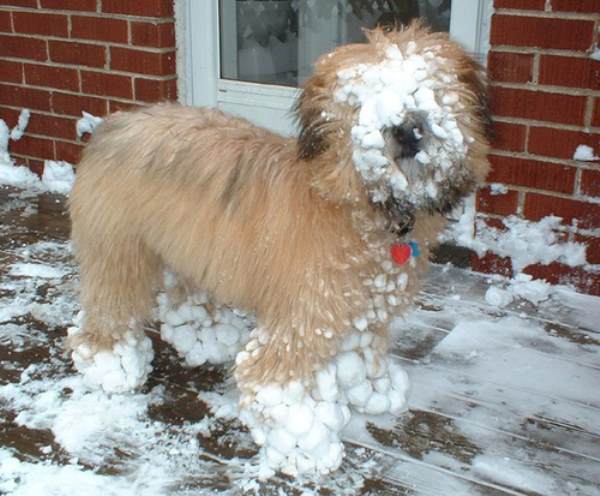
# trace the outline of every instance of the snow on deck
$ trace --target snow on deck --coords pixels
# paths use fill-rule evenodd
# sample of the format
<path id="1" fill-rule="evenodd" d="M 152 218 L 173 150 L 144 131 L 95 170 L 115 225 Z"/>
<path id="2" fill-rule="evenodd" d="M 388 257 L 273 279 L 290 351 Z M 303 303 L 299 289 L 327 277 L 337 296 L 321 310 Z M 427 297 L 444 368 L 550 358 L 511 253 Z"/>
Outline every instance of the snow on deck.
<path id="1" fill-rule="evenodd" d="M 140 394 L 108 396 L 85 388 L 61 350 L 66 330 L 78 308 L 76 296 L 78 278 L 68 241 L 69 228 L 63 197 L 45 193 L 24 195 L 10 189 L 1 189 L 0 198 L 0 495 L 73 495 L 303 494 L 534 495 L 600 495 L 600 299 L 553 288 L 550 298 L 536 305 L 518 298 L 501 309 L 485 302 L 486 289 L 506 282 L 451 268 L 433 266 L 413 312 L 395 322 L 394 357 L 406 367 L 413 383 L 409 411 L 398 418 L 354 418 L 345 434 L 346 457 L 341 470 L 321 480 L 294 481 L 282 475 L 263 485 L 256 482 L 256 449 L 248 433 L 235 418 L 237 396 L 225 369 L 216 367 L 182 368 L 170 346 L 161 343 L 151 328 L 157 351 L 154 373 Z"/>

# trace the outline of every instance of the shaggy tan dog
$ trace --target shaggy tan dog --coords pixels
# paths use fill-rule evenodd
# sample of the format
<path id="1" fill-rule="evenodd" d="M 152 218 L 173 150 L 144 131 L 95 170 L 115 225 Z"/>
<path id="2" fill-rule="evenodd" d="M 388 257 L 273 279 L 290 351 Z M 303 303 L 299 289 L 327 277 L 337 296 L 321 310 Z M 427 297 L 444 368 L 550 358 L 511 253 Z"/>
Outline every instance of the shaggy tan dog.
<path id="1" fill-rule="evenodd" d="M 352 329 L 373 333 L 378 353 L 386 353 L 388 318 L 403 312 L 417 289 L 421 271 L 426 267 L 430 250 L 445 222 L 444 215 L 484 178 L 488 170 L 486 128 L 488 124 L 485 82 L 480 68 L 455 43 L 416 24 L 399 32 L 370 31 L 368 43 L 344 46 L 319 59 L 296 104 L 300 131 L 299 139 L 285 138 L 216 110 L 164 104 L 133 112 L 120 112 L 108 117 L 95 133 L 85 151 L 70 200 L 74 244 L 81 271 L 82 328 L 71 337 L 71 347 L 83 347 L 86 359 L 103 350 L 112 350 L 130 332 L 138 333 L 151 314 L 167 267 L 186 287 L 205 292 L 216 303 L 254 312 L 257 329 L 237 361 L 235 376 L 247 404 L 262 385 L 306 381 L 331 361 Z M 405 241 L 411 240 L 421 255 L 408 257 Z M 406 88 L 400 97 L 386 94 Z M 391 81 L 400 72 L 401 82 Z"/>

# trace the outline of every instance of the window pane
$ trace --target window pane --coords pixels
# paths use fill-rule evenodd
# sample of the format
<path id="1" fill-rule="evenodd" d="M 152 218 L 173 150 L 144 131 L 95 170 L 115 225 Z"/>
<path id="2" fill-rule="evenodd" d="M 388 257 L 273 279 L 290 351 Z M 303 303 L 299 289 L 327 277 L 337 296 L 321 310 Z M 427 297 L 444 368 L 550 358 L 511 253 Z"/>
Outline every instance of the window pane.
<path id="1" fill-rule="evenodd" d="M 405 24 L 420 16 L 435 30 L 449 31 L 451 0 L 220 0 L 221 78 L 262 83 L 296 86 L 311 74 L 313 63 L 318 56 L 341 44 L 364 41 L 361 27 L 389 26 Z"/>

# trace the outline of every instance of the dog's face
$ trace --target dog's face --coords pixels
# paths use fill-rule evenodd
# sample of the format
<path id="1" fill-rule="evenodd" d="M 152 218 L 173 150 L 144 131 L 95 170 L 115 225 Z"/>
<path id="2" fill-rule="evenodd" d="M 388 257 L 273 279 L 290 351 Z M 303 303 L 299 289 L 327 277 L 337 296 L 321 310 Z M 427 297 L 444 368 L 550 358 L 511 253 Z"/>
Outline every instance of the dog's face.
<path id="1" fill-rule="evenodd" d="M 338 156 L 350 155 L 350 162 L 372 204 L 381 207 L 399 231 L 409 229 L 416 210 L 444 213 L 451 209 L 482 180 L 487 172 L 487 99 L 483 75 L 480 69 L 458 46 L 443 35 L 431 33 L 417 24 L 403 31 L 386 33 L 380 30 L 369 32 L 369 44 L 342 47 L 318 61 L 315 74 L 306 85 L 298 106 L 302 128 L 299 151 L 302 159 L 314 159 L 332 149 L 338 151 Z M 354 184 L 345 176 L 349 172 L 340 170 L 339 174 L 345 184 Z M 342 159 L 339 167 L 349 167 Z"/>

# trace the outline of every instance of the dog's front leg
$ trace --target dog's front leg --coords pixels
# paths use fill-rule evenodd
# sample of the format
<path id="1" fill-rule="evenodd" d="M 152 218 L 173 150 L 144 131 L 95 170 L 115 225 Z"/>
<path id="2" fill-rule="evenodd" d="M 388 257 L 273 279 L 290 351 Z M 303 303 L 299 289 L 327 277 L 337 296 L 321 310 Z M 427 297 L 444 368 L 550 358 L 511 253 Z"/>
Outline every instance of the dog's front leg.
<path id="1" fill-rule="evenodd" d="M 345 399 L 338 387 L 335 360 L 337 344 L 329 331 L 314 331 L 283 337 L 283 331 L 270 331 L 258 326 L 250 335 L 250 341 L 236 359 L 236 379 L 241 392 L 242 419 L 248 426 L 257 444 L 261 446 L 261 478 L 269 478 L 276 469 L 293 476 L 303 473 L 323 474 L 335 470 L 341 463 L 343 455 L 343 445 L 340 439 L 340 432 L 350 419 L 350 412 Z"/>

